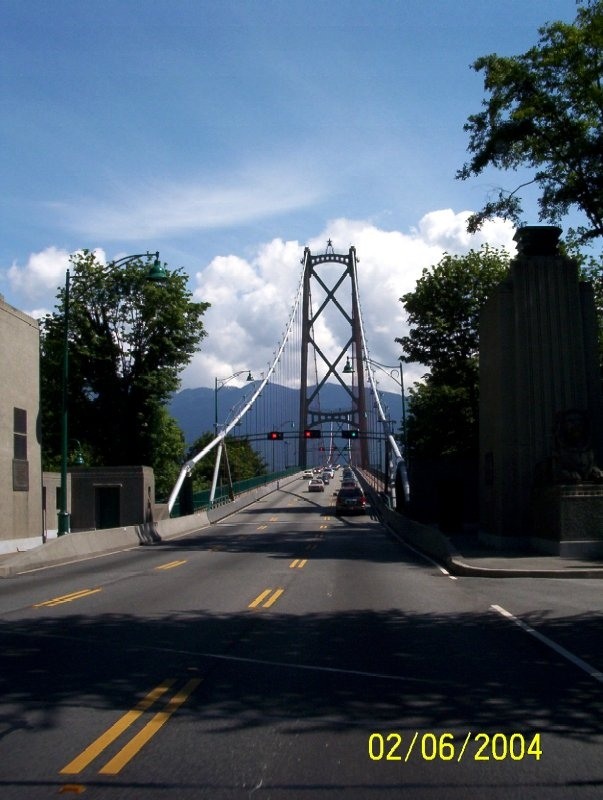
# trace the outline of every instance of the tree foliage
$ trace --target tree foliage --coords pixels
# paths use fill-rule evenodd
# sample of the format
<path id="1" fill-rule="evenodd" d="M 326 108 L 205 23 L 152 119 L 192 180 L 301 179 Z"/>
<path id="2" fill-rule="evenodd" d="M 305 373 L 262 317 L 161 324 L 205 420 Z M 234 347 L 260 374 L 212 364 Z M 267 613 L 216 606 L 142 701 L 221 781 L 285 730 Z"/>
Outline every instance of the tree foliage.
<path id="1" fill-rule="evenodd" d="M 418 362 L 430 368 L 423 382 L 417 383 L 410 389 L 409 415 L 407 421 L 407 439 L 410 456 L 429 458 L 456 455 L 460 456 L 475 455 L 478 447 L 478 388 L 479 320 L 480 309 L 492 291 L 507 275 L 510 257 L 506 251 L 484 245 L 479 251 L 473 251 L 461 256 L 445 254 L 437 265 L 424 269 L 414 291 L 400 298 L 408 315 L 409 335 L 396 339 L 404 351 L 402 359 L 408 362 Z"/>
<path id="2" fill-rule="evenodd" d="M 580 240 L 603 236 L 603 0 L 580 3 L 574 25 L 556 21 L 540 27 L 539 43 L 520 56 L 505 57 L 492 54 L 478 58 L 471 67 L 484 75 L 484 88 L 489 96 L 483 101 L 484 111 L 469 117 L 464 129 L 469 133 L 468 150 L 473 156 L 456 175 L 460 180 L 479 175 L 488 167 L 511 171 L 525 166 L 532 174 L 531 182 L 539 188 L 539 220 L 555 224 L 573 207 L 584 213 L 589 224 L 579 228 L 576 234 Z M 500 215 L 519 223 L 522 212 L 519 194 L 521 186 L 511 191 L 500 191 L 497 198 L 489 202 L 469 219 L 469 231 L 475 231 L 487 219 Z"/>
<path id="3" fill-rule="evenodd" d="M 223 484 L 228 482 L 228 468 L 230 472 L 232 483 L 265 474 L 267 465 L 262 458 L 253 448 L 248 439 L 230 438 L 225 438 L 226 454 L 222 454 L 220 471 Z M 192 473 L 194 491 L 200 491 L 210 488 L 213 476 L 217 453 L 217 446 L 197 463 Z M 199 453 L 211 442 L 214 437 L 212 433 L 205 433 L 194 442 L 189 449 L 187 458 L 192 458 L 195 454 Z"/>
<path id="4" fill-rule="evenodd" d="M 587 281 L 592 284 L 598 327 L 598 342 L 599 362 L 602 374 L 603 376 L 603 254 L 597 258 L 574 249 L 575 250 L 567 252 L 571 257 L 575 258 L 579 265 L 581 279 Z"/>
<path id="5" fill-rule="evenodd" d="M 408 316 L 409 334 L 396 340 L 404 350 L 403 361 L 417 362 L 430 367 L 432 379 L 441 384 L 462 385 L 475 379 L 479 344 L 478 327 L 480 309 L 491 291 L 507 274 L 510 257 L 506 251 L 485 245 L 478 251 L 471 250 L 465 255 L 444 255 L 438 264 L 429 268 L 424 268 L 414 290 L 400 298 Z"/>
<path id="6" fill-rule="evenodd" d="M 68 384 L 69 437 L 80 441 L 90 464 L 106 465 L 145 464 L 154 467 L 159 491 L 166 491 L 167 477 L 183 459 L 183 438 L 164 407 L 179 385 L 179 374 L 191 358 L 205 334 L 202 317 L 209 304 L 193 302 L 186 286 L 186 277 L 181 270 L 167 271 L 168 279 L 160 284 L 147 280 L 150 262 L 138 259 L 119 268 L 100 263 L 93 252 L 84 250 L 71 257 L 68 332 L 69 373 Z M 46 466 L 56 464 L 60 447 L 61 380 L 65 323 L 65 288 L 60 288 L 57 309 L 41 322 L 41 383 L 44 461 Z"/>
<path id="7" fill-rule="evenodd" d="M 451 456 L 475 456 L 479 447 L 478 409 L 477 404 L 477 385 L 461 386 L 452 386 L 435 382 L 429 377 L 423 382 L 414 384 L 409 391 L 409 414 L 407 424 L 407 441 L 411 463 L 413 458 L 434 459 Z"/>

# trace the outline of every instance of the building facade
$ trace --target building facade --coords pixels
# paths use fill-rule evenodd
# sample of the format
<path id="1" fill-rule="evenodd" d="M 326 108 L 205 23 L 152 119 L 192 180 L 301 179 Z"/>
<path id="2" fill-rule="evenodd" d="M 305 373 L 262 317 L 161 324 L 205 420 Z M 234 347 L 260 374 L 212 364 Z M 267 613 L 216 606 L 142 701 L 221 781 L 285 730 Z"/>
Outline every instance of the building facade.
<path id="1" fill-rule="evenodd" d="M 2 389 L 0 393 L 0 509 L 0 554 L 38 546 L 43 540 L 43 511 L 42 488 L 40 413 L 39 356 L 39 326 L 37 320 L 7 304 L 0 295 L 0 378 Z"/>

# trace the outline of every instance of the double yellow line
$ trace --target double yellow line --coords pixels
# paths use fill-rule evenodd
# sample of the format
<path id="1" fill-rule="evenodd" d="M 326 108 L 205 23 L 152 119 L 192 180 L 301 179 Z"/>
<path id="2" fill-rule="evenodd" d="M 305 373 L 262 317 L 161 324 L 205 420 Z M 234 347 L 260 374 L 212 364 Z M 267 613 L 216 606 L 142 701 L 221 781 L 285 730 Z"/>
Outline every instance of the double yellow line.
<path id="1" fill-rule="evenodd" d="M 283 587 L 275 590 L 269 588 L 260 593 L 248 606 L 248 608 L 255 608 L 261 605 L 264 608 L 268 608 L 272 606 L 284 592 Z"/>
<path id="2" fill-rule="evenodd" d="M 32 606 L 35 608 L 52 607 L 90 596 L 102 591 L 102 588 L 95 588 L 91 589 L 82 589 L 68 594 L 43 601 Z M 154 569 L 159 570 L 165 570 L 172 569 L 187 563 L 187 560 L 176 560 L 159 566 Z"/>
<path id="3" fill-rule="evenodd" d="M 93 589 L 84 589 L 62 596 L 51 599 L 38 603 L 33 606 L 34 608 L 47 607 L 51 607 L 76 600 L 102 591 L 101 587 Z"/>
<path id="4" fill-rule="evenodd" d="M 166 570 L 174 568 L 182 565 L 188 562 L 185 560 L 174 560 L 176 561 L 169 562 L 165 564 L 155 567 L 156 570 Z"/>
<path id="5" fill-rule="evenodd" d="M 115 723 L 69 763 L 60 770 L 60 774 L 71 775 L 79 774 L 95 759 L 114 742 L 164 695 L 175 685 L 176 679 L 166 679 L 142 698 L 136 706 L 125 714 Z M 202 679 L 191 679 L 168 700 L 163 710 L 157 712 L 143 728 L 114 755 L 98 772 L 104 775 L 117 775 L 170 718 L 174 713 L 188 698 L 201 682 Z"/>

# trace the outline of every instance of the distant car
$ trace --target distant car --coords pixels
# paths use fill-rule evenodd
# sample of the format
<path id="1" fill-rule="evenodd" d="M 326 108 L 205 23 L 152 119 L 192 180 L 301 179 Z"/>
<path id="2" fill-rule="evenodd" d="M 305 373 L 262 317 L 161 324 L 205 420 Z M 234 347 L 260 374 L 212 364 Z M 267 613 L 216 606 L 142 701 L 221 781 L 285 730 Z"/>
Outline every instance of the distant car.
<path id="1" fill-rule="evenodd" d="M 324 481 L 320 478 L 315 477 L 310 480 L 308 484 L 308 492 L 325 492 L 325 486 Z"/>
<path id="2" fill-rule="evenodd" d="M 322 473 L 322 479 L 325 484 L 329 484 L 330 483 L 331 475 L 329 471 L 326 471 Z"/>
<path id="3" fill-rule="evenodd" d="M 305 479 L 312 479 L 314 476 L 314 474 L 312 470 L 305 470 L 303 473 L 302 478 Z"/>
<path id="4" fill-rule="evenodd" d="M 353 479 L 355 479 L 355 475 L 353 471 L 349 468 L 344 468 L 343 472 L 342 473 L 342 480 Z"/>
<path id="5" fill-rule="evenodd" d="M 335 510 L 337 514 L 366 513 L 367 509 L 367 500 L 360 486 L 356 485 L 353 487 L 340 489 L 337 495 Z"/>
<path id="6" fill-rule="evenodd" d="M 343 490 L 359 488 L 358 482 L 354 479 L 344 479 L 341 483 L 340 491 Z"/>

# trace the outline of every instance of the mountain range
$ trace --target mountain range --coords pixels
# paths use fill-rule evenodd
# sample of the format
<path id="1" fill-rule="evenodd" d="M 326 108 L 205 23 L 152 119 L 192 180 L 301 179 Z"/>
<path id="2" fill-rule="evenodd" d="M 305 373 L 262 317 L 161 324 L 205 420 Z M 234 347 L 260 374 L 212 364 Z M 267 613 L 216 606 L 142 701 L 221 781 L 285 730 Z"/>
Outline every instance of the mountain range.
<path id="1" fill-rule="evenodd" d="M 251 398 L 250 387 L 238 387 L 222 386 L 217 393 L 213 388 L 204 387 L 184 389 L 174 395 L 168 406 L 170 412 L 179 425 L 184 434 L 188 446 L 203 434 L 214 430 L 216 398 L 218 402 L 218 422 L 223 423 L 230 409 L 240 406 L 244 397 Z M 290 414 L 297 421 L 299 415 L 298 404 L 299 391 L 282 386 L 277 386 L 279 400 L 274 417 L 263 421 L 265 430 L 277 430 L 282 425 L 283 409 L 287 408 L 296 410 Z M 324 411 L 350 407 L 350 398 L 342 387 L 333 383 L 325 383 L 321 389 L 320 394 L 321 407 Z M 391 416 L 399 427 L 401 416 L 401 397 L 399 393 L 381 392 L 381 403 L 388 407 Z"/>

